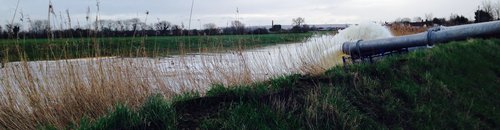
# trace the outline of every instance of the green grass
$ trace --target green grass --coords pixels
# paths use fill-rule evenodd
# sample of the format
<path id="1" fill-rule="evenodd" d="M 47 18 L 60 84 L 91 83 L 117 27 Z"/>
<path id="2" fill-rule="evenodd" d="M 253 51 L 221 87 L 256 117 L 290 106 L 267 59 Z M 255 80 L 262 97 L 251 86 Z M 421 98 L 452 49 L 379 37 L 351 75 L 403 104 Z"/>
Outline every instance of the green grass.
<path id="1" fill-rule="evenodd" d="M 256 35 L 227 35 L 205 36 L 162 36 L 140 37 L 115 37 L 93 38 L 76 38 L 46 39 L 38 39 L 0 40 L 0 52 L 7 56 L 10 61 L 16 61 L 23 57 L 29 60 L 65 59 L 72 58 L 78 58 L 100 56 L 121 56 L 125 57 L 142 56 L 165 56 L 174 54 L 196 52 L 200 52 L 200 49 L 209 49 L 207 51 L 219 51 L 238 48 L 248 48 L 272 45 L 283 43 L 300 42 L 313 35 L 313 33 L 302 33 L 300 34 L 278 34 Z"/>
<path id="2" fill-rule="evenodd" d="M 454 42 L 426 50 L 386 58 L 373 64 L 359 64 L 335 67 L 320 76 L 294 75 L 277 78 L 269 81 L 242 86 L 225 87 L 220 85 L 215 85 L 204 97 L 191 93 L 182 95 L 172 101 L 165 101 L 162 97 L 154 96 L 138 110 L 134 110 L 118 105 L 109 115 L 93 121 L 87 121 L 79 124 L 81 129 L 137 129 L 149 127 L 154 128 L 178 129 L 187 128 L 218 129 L 498 129 L 500 124 L 500 94 L 500 51 L 500 39 L 494 39 L 486 40 L 474 39 L 473 40 Z"/>
<path id="3" fill-rule="evenodd" d="M 129 107 L 120 104 L 116 105 L 114 109 L 111 110 L 109 114 L 105 116 L 91 122 L 88 118 L 83 118 L 80 122 L 79 127 L 70 126 L 68 129 L 81 129 L 85 130 L 94 129 L 175 129 L 175 112 L 171 104 L 158 95 L 152 95 L 138 110 L 134 110 Z M 41 129 L 56 129 L 49 126 L 40 128 Z"/>

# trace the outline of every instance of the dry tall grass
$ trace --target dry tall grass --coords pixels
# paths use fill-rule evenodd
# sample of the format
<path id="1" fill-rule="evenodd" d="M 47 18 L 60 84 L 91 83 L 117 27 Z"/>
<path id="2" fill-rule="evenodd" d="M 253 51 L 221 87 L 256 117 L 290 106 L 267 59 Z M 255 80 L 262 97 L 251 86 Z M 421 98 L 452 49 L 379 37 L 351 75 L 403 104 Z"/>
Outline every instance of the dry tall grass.
<path id="1" fill-rule="evenodd" d="M 0 71 L 0 128 L 7 129 L 35 129 L 38 125 L 51 124 L 59 128 L 63 128 L 71 124 L 77 124 L 84 117 L 91 119 L 101 116 L 118 103 L 124 104 L 134 108 L 141 104 L 145 98 L 153 94 L 160 94 L 168 98 L 182 92 L 199 92 L 203 94 L 213 84 L 222 84 L 229 86 L 249 83 L 268 79 L 274 77 L 293 73 L 308 74 L 319 74 L 331 67 L 341 62 L 340 57 L 341 53 L 339 49 L 343 42 L 360 39 L 366 40 L 391 36 L 388 30 L 381 26 L 372 23 L 367 25 L 362 25 L 341 31 L 338 35 L 317 36 L 303 43 L 281 45 L 265 48 L 245 50 L 245 46 L 240 46 L 239 49 L 223 53 L 212 53 L 205 51 L 211 49 L 199 48 L 200 52 L 193 54 L 183 53 L 169 57 L 151 58 L 144 57 L 134 58 L 110 57 L 98 57 L 83 59 L 69 59 L 49 61 L 28 61 L 24 59 L 18 62 L 7 63 Z M 142 53 L 140 49 L 132 52 Z M 220 52 L 226 48 L 218 48 Z"/>
<path id="2" fill-rule="evenodd" d="M 133 107 L 141 104 L 145 98 L 154 93 L 159 93 L 168 98 L 177 93 L 194 91 L 202 93 L 212 84 L 217 83 L 228 85 L 244 84 L 267 79 L 271 77 L 292 73 L 308 73 L 319 69 L 309 59 L 317 59 L 313 57 L 297 57 L 301 50 L 288 45 L 269 49 L 249 51 L 238 50 L 230 53 L 213 53 L 201 52 L 195 55 L 179 55 L 168 58 L 130 58 L 108 57 L 98 57 L 83 59 L 71 59 L 48 61 L 23 61 L 7 63 L 4 68 L 0 69 L 0 128 L 11 129 L 35 129 L 37 125 L 52 124 L 59 128 L 73 124 L 77 124 L 83 116 L 92 119 L 103 115 L 117 103 L 125 104 Z"/>
<path id="3" fill-rule="evenodd" d="M 144 98 L 153 92 L 158 91 L 164 95 L 169 96 L 171 92 L 167 87 L 157 87 L 157 89 L 151 88 L 150 86 L 154 79 L 143 79 L 140 77 L 145 77 L 151 74 L 152 70 L 138 69 L 131 65 L 115 65 L 113 61 L 105 62 L 101 59 L 92 59 L 84 61 L 77 60 L 53 61 L 45 61 L 41 63 L 23 61 L 19 62 L 9 63 L 1 72 L 2 81 L 2 86 L 0 101 L 1 106 L 0 117 L 0 122 L 1 126 L 7 129 L 34 129 L 36 125 L 49 124 L 53 124 L 61 128 L 69 124 L 78 122 L 82 117 L 86 116 L 92 119 L 103 114 L 116 103 L 122 103 L 133 106 L 140 104 Z M 150 63 L 142 63 L 146 65 Z"/>
<path id="4" fill-rule="evenodd" d="M 392 24 L 389 28 L 394 36 L 398 36 L 414 34 L 424 32 L 428 30 L 428 27 L 422 27 L 412 26 L 404 24 Z"/>

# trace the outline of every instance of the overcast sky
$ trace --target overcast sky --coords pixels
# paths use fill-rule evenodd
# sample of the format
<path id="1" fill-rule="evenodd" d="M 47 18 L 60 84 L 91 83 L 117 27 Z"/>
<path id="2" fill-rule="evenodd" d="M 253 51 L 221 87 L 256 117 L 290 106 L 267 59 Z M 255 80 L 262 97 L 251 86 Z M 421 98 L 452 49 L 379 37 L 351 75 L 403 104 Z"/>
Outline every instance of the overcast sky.
<path id="1" fill-rule="evenodd" d="M 368 21 L 375 21 L 379 22 L 388 21 L 393 21 L 400 17 L 406 17 L 413 18 L 418 16 L 422 17 L 426 14 L 431 13 L 436 17 L 444 17 L 448 18 L 451 14 L 459 14 L 473 20 L 474 12 L 481 3 L 482 0 L 195 0 L 192 19 L 192 28 L 197 28 L 206 23 L 216 23 L 218 26 L 225 27 L 229 21 L 236 19 L 236 10 L 239 9 L 239 14 L 240 20 L 248 26 L 263 25 L 270 25 L 273 19 L 275 23 L 287 25 L 291 23 L 291 18 L 304 17 L 307 24 L 329 24 L 358 23 Z M 111 19 L 120 20 L 132 18 L 140 18 L 143 22 L 146 17 L 145 11 L 149 10 L 148 23 L 164 20 L 177 24 L 184 23 L 187 29 L 189 18 L 191 4 L 191 0 L 100 0 L 100 13 L 101 19 Z M 65 16 L 65 10 L 68 9 L 74 24 L 78 20 L 81 24 L 86 23 L 85 18 L 89 6 L 91 11 L 91 18 L 95 18 L 96 12 L 96 0 L 52 0 L 56 15 L 60 12 Z M 47 11 L 49 0 L 20 0 L 19 11 L 14 22 L 19 22 L 20 17 L 19 12 L 23 13 L 25 18 L 38 19 L 47 19 Z M 0 0 L 0 24 L 4 25 L 12 20 L 17 3 L 17 0 Z"/>

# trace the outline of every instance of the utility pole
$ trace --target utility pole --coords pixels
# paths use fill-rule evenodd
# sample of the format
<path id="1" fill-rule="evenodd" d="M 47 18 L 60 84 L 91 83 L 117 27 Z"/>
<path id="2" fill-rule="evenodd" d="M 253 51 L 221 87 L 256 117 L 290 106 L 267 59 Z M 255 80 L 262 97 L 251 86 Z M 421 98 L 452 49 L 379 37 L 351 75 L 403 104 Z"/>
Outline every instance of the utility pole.
<path id="1" fill-rule="evenodd" d="M 236 11 L 236 21 L 239 21 L 239 8 L 237 6 Z"/>
<path id="2" fill-rule="evenodd" d="M 51 22 L 50 15 L 53 11 L 53 8 L 51 0 L 49 0 L 48 16 L 47 21 L 48 19 L 48 27 L 47 25 L 48 29 L 48 33 L 47 31 L 48 35 L 48 39 L 50 42 L 52 35 L 51 26 Z"/>
<path id="3" fill-rule="evenodd" d="M 14 34 L 13 28 L 14 30 L 14 20 L 16 16 L 20 1 L 21 0 L 18 0 L 16 6 L 14 14 L 10 24 L 11 27 L 7 29 L 10 29 L 8 30 L 9 36 L 10 38 L 11 36 L 14 37 L 13 32 Z"/>
<path id="4" fill-rule="evenodd" d="M 193 10 L 194 4 L 194 0 L 192 0 L 192 4 L 191 7 L 189 20 L 188 29 L 189 31 L 191 28 L 191 23 Z"/>

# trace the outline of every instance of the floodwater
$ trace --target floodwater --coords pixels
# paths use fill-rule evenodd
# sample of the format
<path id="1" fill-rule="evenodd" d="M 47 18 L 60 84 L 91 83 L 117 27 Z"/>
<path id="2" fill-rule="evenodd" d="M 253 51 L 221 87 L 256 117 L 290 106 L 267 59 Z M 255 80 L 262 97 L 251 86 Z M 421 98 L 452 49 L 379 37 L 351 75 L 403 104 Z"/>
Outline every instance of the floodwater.
<path id="1" fill-rule="evenodd" d="M 315 36 L 302 43 L 284 44 L 248 50 L 219 53 L 198 53 L 159 58 L 125 58 L 115 57 L 95 58 L 49 61 L 11 62 L 6 64 L 4 68 L 0 69 L 0 93 L 6 88 L 34 87 L 53 88 L 59 88 L 72 85 L 97 86 L 107 83 L 146 86 L 156 89 L 167 89 L 177 92 L 189 90 L 206 91 L 210 85 L 215 84 L 236 85 L 262 81 L 273 77 L 297 73 L 303 74 L 320 73 L 329 68 L 341 63 L 341 44 L 347 41 L 365 40 L 390 37 L 392 36 L 386 28 L 373 23 L 368 23 L 357 26 L 353 26 L 341 31 L 335 35 L 327 35 Z"/>

